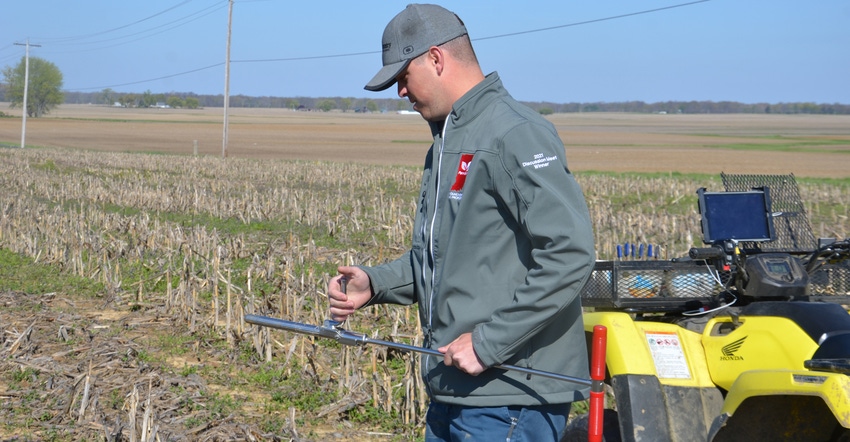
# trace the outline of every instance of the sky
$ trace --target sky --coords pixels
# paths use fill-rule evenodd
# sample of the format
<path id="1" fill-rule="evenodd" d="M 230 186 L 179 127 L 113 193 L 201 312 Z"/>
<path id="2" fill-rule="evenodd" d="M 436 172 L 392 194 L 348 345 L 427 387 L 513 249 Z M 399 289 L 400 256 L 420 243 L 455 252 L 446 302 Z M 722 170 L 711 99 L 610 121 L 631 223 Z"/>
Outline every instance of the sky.
<path id="1" fill-rule="evenodd" d="M 506 87 L 517 100 L 532 102 L 735 101 L 746 103 L 812 102 L 850 104 L 850 1 L 846 0 L 576 0 L 468 1 L 440 2 L 464 20 L 485 73 L 498 72 Z M 168 0 L 128 1 L 102 0 L 0 0 L 0 69 L 19 63 L 30 41 L 30 55 L 51 61 L 64 73 L 64 91 L 95 92 L 108 88 L 121 92 L 224 94 L 229 0 Z M 380 45 L 384 26 L 410 2 L 391 0 L 321 1 L 233 0 L 229 83 L 231 95 L 306 97 L 394 98 L 396 89 L 375 93 L 362 89 L 381 66 Z"/>

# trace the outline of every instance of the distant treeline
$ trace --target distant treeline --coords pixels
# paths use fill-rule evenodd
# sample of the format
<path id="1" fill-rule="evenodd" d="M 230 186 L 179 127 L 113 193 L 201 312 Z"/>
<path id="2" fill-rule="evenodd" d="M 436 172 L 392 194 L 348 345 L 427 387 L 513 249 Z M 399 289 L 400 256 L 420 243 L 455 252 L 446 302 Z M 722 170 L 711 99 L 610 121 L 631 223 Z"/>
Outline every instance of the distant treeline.
<path id="1" fill-rule="evenodd" d="M 649 103 L 641 101 L 622 102 L 559 103 L 545 102 L 524 102 L 529 106 L 541 113 L 615 112 L 642 113 L 724 114 L 733 113 L 764 114 L 850 114 L 850 104 L 797 102 L 793 103 L 743 103 L 731 101 L 673 101 Z M 402 99 L 378 99 L 343 97 L 282 97 L 233 95 L 228 106 L 254 108 L 287 108 L 299 110 L 363 112 L 410 110 L 409 101 Z M 166 104 L 172 107 L 224 107 L 223 95 L 203 95 L 177 92 L 165 93 L 154 93 L 147 91 L 140 93 L 126 93 L 105 89 L 98 92 L 64 92 L 66 104 L 83 104 L 118 105 L 129 107 L 152 107 L 158 104 Z M 5 87 L 0 83 L 0 101 L 5 101 Z"/>
<path id="2" fill-rule="evenodd" d="M 727 114 L 734 113 L 757 114 L 850 114 L 850 105 L 836 103 L 832 104 L 800 103 L 758 103 L 752 104 L 729 101 L 716 102 L 712 101 L 673 101 L 650 103 L 639 101 L 631 101 L 627 102 L 569 103 L 564 104 L 546 103 L 524 103 L 546 114 L 546 109 L 550 109 L 554 112 L 618 112 L 641 113 L 672 113 L 695 114 Z"/>

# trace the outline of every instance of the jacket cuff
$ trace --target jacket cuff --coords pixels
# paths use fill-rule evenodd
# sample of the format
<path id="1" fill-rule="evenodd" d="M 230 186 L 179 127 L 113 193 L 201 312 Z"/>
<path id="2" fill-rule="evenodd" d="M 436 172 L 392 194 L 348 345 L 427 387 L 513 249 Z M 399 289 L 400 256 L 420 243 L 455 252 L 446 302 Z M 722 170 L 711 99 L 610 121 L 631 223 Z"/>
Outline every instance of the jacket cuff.
<path id="1" fill-rule="evenodd" d="M 472 338 L 473 348 L 476 355 L 483 365 L 487 367 L 491 367 L 502 362 L 497 360 L 496 359 L 493 354 L 488 351 L 485 338 L 482 336 L 481 325 L 477 325 L 472 332 Z"/>

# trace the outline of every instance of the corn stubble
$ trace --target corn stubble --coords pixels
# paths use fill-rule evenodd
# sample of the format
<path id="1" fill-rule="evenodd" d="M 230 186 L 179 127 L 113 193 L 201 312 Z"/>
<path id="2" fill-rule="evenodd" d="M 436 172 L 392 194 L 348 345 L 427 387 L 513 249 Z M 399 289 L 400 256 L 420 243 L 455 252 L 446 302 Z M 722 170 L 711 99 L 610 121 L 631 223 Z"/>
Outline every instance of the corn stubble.
<path id="1" fill-rule="evenodd" d="M 377 410 L 402 423 L 409 432 L 419 431 L 427 402 L 415 357 L 378 347 L 350 348 L 306 337 L 247 325 L 241 320 L 245 314 L 260 314 L 320 325 L 326 314 L 325 288 L 337 264 L 376 264 L 396 258 L 408 246 L 420 172 L 414 168 L 382 167 L 347 163 L 289 162 L 37 149 L 0 151 L 0 246 L 70 274 L 102 283 L 104 303 L 160 309 L 188 333 L 214 335 L 230 349 L 250 353 L 245 365 L 272 363 L 285 368 L 286 374 L 319 385 L 336 382 L 335 400 L 307 411 L 290 408 L 289 433 L 297 435 L 295 415 L 302 419 L 350 417 L 353 410 Z M 718 178 L 652 177 L 589 174 L 577 176 L 587 195 L 600 259 L 613 259 L 616 244 L 631 243 L 660 245 L 660 258 L 683 256 L 700 238 L 694 191 L 698 187 L 720 187 Z M 420 345 L 416 307 L 378 306 L 360 311 L 347 326 L 373 337 Z M 837 184 L 802 185 L 803 200 L 812 207 L 816 235 L 845 237 L 848 233 L 848 191 Z M 150 409 L 150 388 L 142 395 L 135 384 L 126 396 L 130 440 L 155 440 L 158 415 Z M 72 413 L 80 425 L 95 404 L 90 402 L 91 367 L 80 376 L 81 394 Z M 4 353 L 15 354 L 21 336 L 2 344 Z"/>

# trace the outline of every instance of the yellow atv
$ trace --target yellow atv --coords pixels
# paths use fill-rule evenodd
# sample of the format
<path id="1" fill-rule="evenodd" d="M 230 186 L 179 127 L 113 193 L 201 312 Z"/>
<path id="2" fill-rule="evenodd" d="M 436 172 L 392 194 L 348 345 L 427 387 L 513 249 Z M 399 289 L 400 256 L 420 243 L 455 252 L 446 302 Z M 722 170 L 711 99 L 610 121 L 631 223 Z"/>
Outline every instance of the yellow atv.
<path id="1" fill-rule="evenodd" d="M 850 240 L 814 239 L 793 176 L 722 175 L 726 192 L 697 191 L 704 241 L 708 247 L 691 249 L 688 257 L 670 260 L 648 258 L 598 262 L 582 295 L 588 334 L 596 324 L 608 327 L 606 381 L 614 398 L 604 416 L 605 441 L 850 441 L 850 316 L 845 307 L 850 301 Z M 562 441 L 587 440 L 587 416 L 572 420 Z"/>

